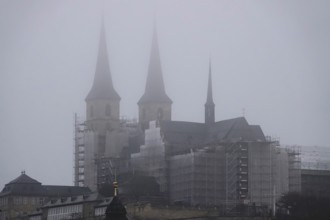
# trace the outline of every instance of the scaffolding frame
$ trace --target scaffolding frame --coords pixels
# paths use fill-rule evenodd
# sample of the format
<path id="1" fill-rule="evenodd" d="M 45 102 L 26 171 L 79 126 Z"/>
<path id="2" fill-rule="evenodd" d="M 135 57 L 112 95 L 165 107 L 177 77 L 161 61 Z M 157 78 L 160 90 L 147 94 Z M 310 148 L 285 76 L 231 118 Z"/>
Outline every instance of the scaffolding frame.
<path id="1" fill-rule="evenodd" d="M 248 142 L 233 142 L 231 143 L 226 143 L 225 156 L 225 172 L 226 184 L 225 211 L 228 216 L 231 213 L 233 213 L 238 204 L 242 204 L 248 197 Z"/>
<path id="2" fill-rule="evenodd" d="M 74 159 L 74 171 L 73 178 L 75 187 L 76 186 L 84 186 L 84 174 L 85 176 L 84 170 L 85 150 L 84 137 L 84 133 L 86 129 L 86 125 L 83 119 L 78 116 L 76 112 L 74 115 L 74 153 L 73 151 Z"/>

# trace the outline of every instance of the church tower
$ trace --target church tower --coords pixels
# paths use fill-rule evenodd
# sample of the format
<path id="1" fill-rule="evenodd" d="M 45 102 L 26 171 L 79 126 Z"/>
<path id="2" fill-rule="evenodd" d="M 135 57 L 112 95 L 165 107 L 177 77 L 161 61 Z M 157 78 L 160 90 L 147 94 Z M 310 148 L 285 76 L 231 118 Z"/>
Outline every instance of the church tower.
<path id="1" fill-rule="evenodd" d="M 95 73 L 94 80 L 92 87 L 85 100 L 86 102 L 86 120 L 87 128 L 96 132 L 101 135 L 105 135 L 106 132 L 118 129 L 119 125 L 120 109 L 120 97 L 114 89 L 109 65 L 107 49 L 106 40 L 106 35 L 105 31 L 104 22 L 102 21 L 99 46 L 96 69 Z"/>
<path id="2" fill-rule="evenodd" d="M 95 161 L 100 161 L 100 158 L 107 157 L 115 157 L 119 155 L 122 149 L 123 145 L 120 134 L 120 97 L 114 88 L 111 75 L 107 51 L 105 27 L 102 19 L 99 45 L 94 79 L 92 87 L 85 99 L 86 103 L 86 129 L 84 132 L 84 161 L 83 165 L 84 179 L 84 186 L 88 186 L 93 191 L 97 190 L 101 183 L 101 177 L 99 173 L 99 162 L 97 165 Z"/>
<path id="3" fill-rule="evenodd" d="M 146 84 L 145 91 L 143 95 L 138 102 L 139 110 L 139 122 L 143 130 L 149 128 L 149 122 L 155 120 L 171 120 L 171 110 L 172 100 L 166 95 L 161 66 L 160 55 L 157 38 L 156 27 L 153 31 L 153 36 L 151 50 L 149 66 L 147 79 Z"/>
<path id="4" fill-rule="evenodd" d="M 215 122 L 215 105 L 213 101 L 212 86 L 212 82 L 211 67 L 211 63 L 210 61 L 209 68 L 209 74 L 208 83 L 207 96 L 207 100 L 205 104 L 205 124 L 211 124 Z"/>

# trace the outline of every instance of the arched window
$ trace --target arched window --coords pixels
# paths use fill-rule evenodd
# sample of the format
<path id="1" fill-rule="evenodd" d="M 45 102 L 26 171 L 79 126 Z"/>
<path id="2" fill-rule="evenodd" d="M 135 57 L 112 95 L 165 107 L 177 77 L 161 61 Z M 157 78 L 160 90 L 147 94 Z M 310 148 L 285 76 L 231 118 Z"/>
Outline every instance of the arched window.
<path id="1" fill-rule="evenodd" d="M 105 110 L 105 115 L 107 116 L 111 116 L 111 108 L 109 104 L 107 104 Z"/>
<path id="2" fill-rule="evenodd" d="M 142 119 L 144 120 L 146 117 L 146 111 L 144 107 L 142 110 Z"/>
<path id="3" fill-rule="evenodd" d="M 90 109 L 90 117 L 93 117 L 94 113 L 93 110 L 93 106 L 91 104 Z"/>
<path id="4" fill-rule="evenodd" d="M 161 108 L 159 108 L 157 112 L 157 118 L 158 120 L 162 120 L 163 118 L 163 109 Z"/>

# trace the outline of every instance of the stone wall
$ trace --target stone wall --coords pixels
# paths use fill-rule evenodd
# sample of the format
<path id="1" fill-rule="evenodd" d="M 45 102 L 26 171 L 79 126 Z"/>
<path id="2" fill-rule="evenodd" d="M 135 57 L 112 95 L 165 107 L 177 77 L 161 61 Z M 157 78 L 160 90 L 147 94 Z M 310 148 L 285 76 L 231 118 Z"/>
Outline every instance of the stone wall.
<path id="1" fill-rule="evenodd" d="M 187 220 L 191 219 L 198 220 L 210 219 L 215 220 L 271 220 L 271 217 L 218 217 L 219 213 L 219 210 L 215 209 L 190 208 L 184 207 L 163 207 L 151 206 L 150 204 L 138 205 L 130 204 L 126 206 L 128 216 L 134 219 L 140 219 L 164 220 L 173 219 L 171 220 L 179 219 L 183 219 Z"/>

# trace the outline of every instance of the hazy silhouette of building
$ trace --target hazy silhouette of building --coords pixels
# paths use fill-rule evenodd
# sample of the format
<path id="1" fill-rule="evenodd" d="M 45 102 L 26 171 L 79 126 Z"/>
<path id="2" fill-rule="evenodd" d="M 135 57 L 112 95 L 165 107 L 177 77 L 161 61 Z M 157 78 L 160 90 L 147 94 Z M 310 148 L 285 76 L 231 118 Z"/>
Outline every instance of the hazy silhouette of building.
<path id="1" fill-rule="evenodd" d="M 106 164 L 111 158 L 128 157 L 130 152 L 129 147 L 132 148 L 136 145 L 136 149 L 139 145 L 139 138 L 142 133 L 139 128 L 137 122 L 131 121 L 120 120 L 120 98 L 113 85 L 107 51 L 106 38 L 106 34 L 103 22 L 102 22 L 97 60 L 93 85 L 86 98 L 86 121 L 82 122 L 76 121 L 75 152 L 75 185 L 88 185 L 94 192 L 101 183 L 113 182 L 112 180 L 103 175 Z"/>
<path id="2" fill-rule="evenodd" d="M 252 203 L 272 207 L 275 203 L 275 195 L 285 192 L 290 187 L 279 187 L 274 193 L 277 184 L 275 180 L 283 177 L 281 172 L 275 172 L 275 167 L 280 161 L 275 152 L 278 142 L 265 137 L 260 125 L 250 125 L 244 117 L 240 117 L 215 122 L 215 107 L 212 90 L 212 67 L 209 63 L 208 84 L 205 107 L 205 123 L 178 121 L 172 121 L 171 116 L 172 101 L 166 93 L 161 64 L 160 52 L 157 37 L 156 28 L 154 28 L 147 79 L 144 93 L 138 102 L 139 116 L 139 122 L 120 119 L 120 97 L 114 88 L 111 76 L 106 44 L 104 25 L 102 23 L 96 70 L 92 88 L 86 98 L 86 122 L 76 123 L 76 141 L 75 184 L 87 185 L 93 190 L 97 190 L 98 186 L 113 181 L 114 171 L 118 174 L 140 172 L 155 178 L 169 202 L 180 202 L 192 205 L 199 205 L 216 206 L 225 205 L 229 210 L 239 203 Z"/>
<path id="3" fill-rule="evenodd" d="M 165 87 L 164 83 L 163 78 L 160 55 L 157 37 L 156 29 L 154 27 L 152 42 L 150 57 L 147 79 L 144 93 L 138 102 L 139 112 L 139 122 L 143 130 L 147 129 L 149 126 L 149 122 L 157 120 L 160 121 L 171 121 L 171 110 L 172 100 L 168 96 L 165 91 Z"/>

